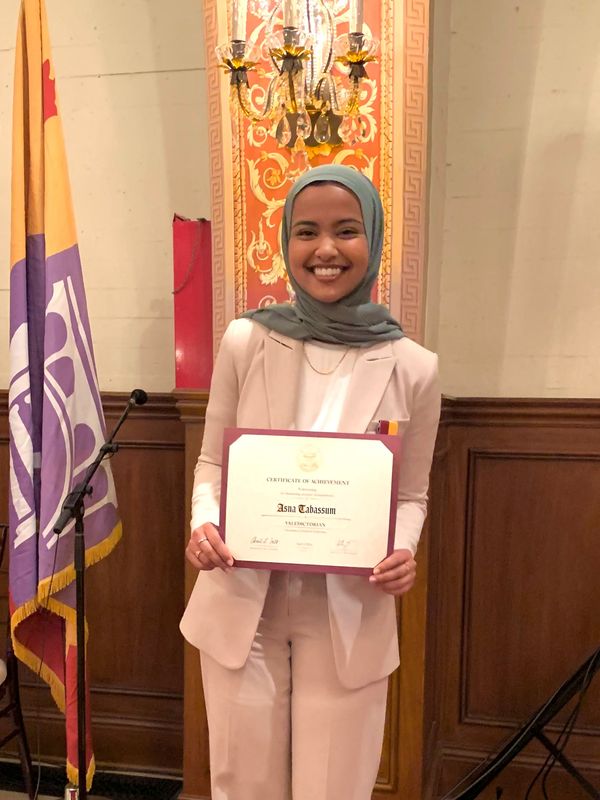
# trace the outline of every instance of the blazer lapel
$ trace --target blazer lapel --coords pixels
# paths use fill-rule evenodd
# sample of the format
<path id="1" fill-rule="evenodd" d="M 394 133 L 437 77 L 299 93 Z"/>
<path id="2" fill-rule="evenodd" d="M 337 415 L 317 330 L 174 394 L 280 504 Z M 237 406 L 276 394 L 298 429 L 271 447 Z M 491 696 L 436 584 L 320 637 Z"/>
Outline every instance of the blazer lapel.
<path id="1" fill-rule="evenodd" d="M 291 428 L 294 423 L 300 375 L 303 343 L 272 330 L 265 341 L 264 362 L 266 390 L 266 395 L 271 428 L 285 430 Z"/>
<path id="2" fill-rule="evenodd" d="M 359 353 L 352 375 L 341 418 L 339 428 L 340 432 L 366 432 L 386 389 L 395 364 L 395 360 L 391 342 L 387 341 L 381 344 Z"/>

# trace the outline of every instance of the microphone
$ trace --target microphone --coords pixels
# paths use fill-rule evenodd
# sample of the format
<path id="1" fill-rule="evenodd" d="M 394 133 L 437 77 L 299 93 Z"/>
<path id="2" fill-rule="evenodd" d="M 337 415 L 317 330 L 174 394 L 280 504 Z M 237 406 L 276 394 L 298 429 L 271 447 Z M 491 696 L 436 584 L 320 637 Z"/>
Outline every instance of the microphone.
<path id="1" fill-rule="evenodd" d="M 83 480 L 75 486 L 65 499 L 58 519 L 53 528 L 54 533 L 60 534 L 72 518 L 75 518 L 75 512 L 85 495 L 91 495 L 92 489 L 89 483 L 99 465 L 106 455 L 116 453 L 120 446 L 113 441 L 120 428 L 127 418 L 131 410 L 136 406 L 144 405 L 148 400 L 148 395 L 144 390 L 139 388 L 132 391 L 126 406 L 110 437 L 100 448 L 95 460 L 88 468 Z"/>
<path id="2" fill-rule="evenodd" d="M 135 404 L 136 405 L 140 406 L 145 404 L 148 400 L 148 396 L 146 392 L 142 389 L 137 388 L 132 391 L 130 397 L 129 403 L 132 408 Z"/>
<path id="3" fill-rule="evenodd" d="M 116 452 L 118 449 L 118 444 L 113 444 L 113 440 L 132 409 L 136 406 L 144 405 L 148 400 L 148 395 L 143 389 L 137 388 L 132 391 L 126 406 L 110 437 L 103 447 L 106 452 Z"/>

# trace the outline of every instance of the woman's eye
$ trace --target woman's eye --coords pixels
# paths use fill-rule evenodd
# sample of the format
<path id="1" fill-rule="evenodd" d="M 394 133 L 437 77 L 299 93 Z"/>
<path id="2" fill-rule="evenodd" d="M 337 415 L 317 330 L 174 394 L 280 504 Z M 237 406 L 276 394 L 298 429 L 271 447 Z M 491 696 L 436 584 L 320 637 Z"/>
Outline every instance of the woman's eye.
<path id="1" fill-rule="evenodd" d="M 296 236 L 302 238 L 309 238 L 313 236 L 314 236 L 314 231 L 310 229 L 301 229 L 296 231 Z"/>
<path id="2" fill-rule="evenodd" d="M 343 237 L 350 237 L 359 235 L 359 233 L 356 229 L 350 228 L 346 229 L 343 229 L 337 234 Z"/>

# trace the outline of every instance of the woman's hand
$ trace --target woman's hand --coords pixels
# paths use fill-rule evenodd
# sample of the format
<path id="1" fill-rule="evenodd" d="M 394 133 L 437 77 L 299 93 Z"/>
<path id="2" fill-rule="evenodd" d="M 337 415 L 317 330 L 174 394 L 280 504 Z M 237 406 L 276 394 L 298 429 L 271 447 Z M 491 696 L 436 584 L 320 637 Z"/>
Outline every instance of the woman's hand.
<path id="1" fill-rule="evenodd" d="M 185 553 L 187 559 L 197 570 L 213 570 L 216 566 L 227 572 L 233 566 L 234 560 L 228 548 L 212 523 L 206 523 L 192 531 Z"/>
<path id="2" fill-rule="evenodd" d="M 399 549 L 383 560 L 375 567 L 369 581 L 379 587 L 382 591 L 395 596 L 403 595 L 413 587 L 416 577 L 416 562 L 410 550 L 404 549 Z"/>

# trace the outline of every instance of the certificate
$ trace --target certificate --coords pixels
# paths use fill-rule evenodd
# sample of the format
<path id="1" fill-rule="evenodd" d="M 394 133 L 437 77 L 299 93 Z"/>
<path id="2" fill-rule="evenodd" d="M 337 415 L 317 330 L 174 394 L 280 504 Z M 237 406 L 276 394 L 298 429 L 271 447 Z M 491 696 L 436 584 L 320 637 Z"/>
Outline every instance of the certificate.
<path id="1" fill-rule="evenodd" d="M 230 428 L 225 430 L 221 495 L 220 532 L 232 553 L 237 566 L 270 569 L 366 574 L 393 550 L 397 501 L 397 487 L 401 439 L 397 436 L 366 434 L 351 434 Z"/>

